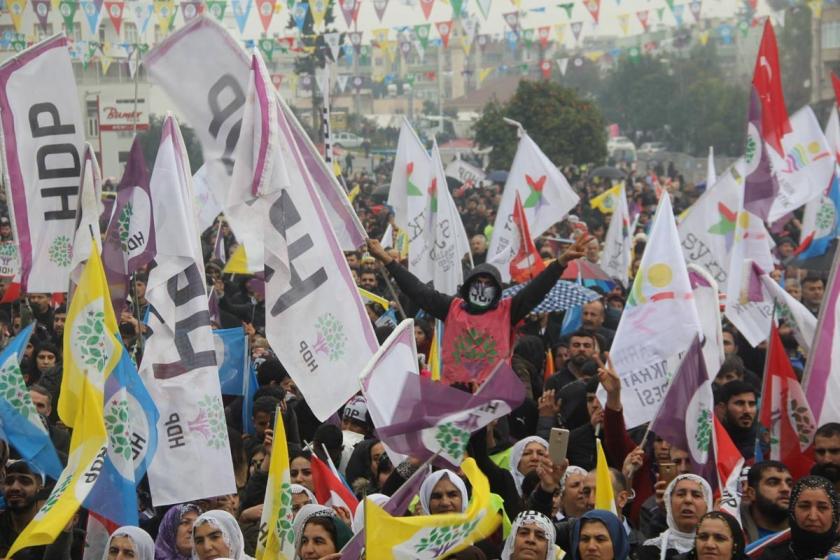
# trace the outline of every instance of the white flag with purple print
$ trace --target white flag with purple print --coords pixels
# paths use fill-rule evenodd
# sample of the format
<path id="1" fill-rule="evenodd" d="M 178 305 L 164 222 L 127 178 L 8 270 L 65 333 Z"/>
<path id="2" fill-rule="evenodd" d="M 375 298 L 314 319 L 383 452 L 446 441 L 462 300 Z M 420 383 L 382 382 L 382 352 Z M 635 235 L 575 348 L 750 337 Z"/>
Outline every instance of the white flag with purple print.
<path id="1" fill-rule="evenodd" d="M 260 187 L 266 211 L 263 215 L 265 222 L 266 323 L 267 338 L 317 417 L 324 420 L 341 407 L 359 388 L 358 375 L 378 347 L 374 331 L 317 191 L 304 159 L 295 142 L 294 132 L 283 111 L 279 111 L 275 125 L 280 140 L 274 149 L 267 151 L 267 158 L 276 158 L 282 161 L 264 168 L 274 170 L 270 179 Z M 288 187 L 283 184 L 277 170 L 284 167 L 289 180 Z M 259 98 L 251 95 L 248 102 L 256 102 Z"/>
<path id="2" fill-rule="evenodd" d="M 216 201 L 225 201 L 232 174 L 249 83 L 250 58 L 231 34 L 218 23 L 205 16 L 198 16 L 168 37 L 144 57 L 144 65 L 154 82 L 161 86 L 194 128 L 202 145 L 206 169 L 205 173 L 206 181 Z M 343 250 L 356 250 L 364 241 L 364 231 L 341 187 L 311 143 L 302 138 L 305 134 L 284 103 L 280 101 L 282 111 L 290 125 L 306 166 L 313 177 L 313 185 L 327 209 L 327 215 Z M 273 85 L 269 84 L 269 91 L 279 100 Z"/>
<path id="3" fill-rule="evenodd" d="M 413 320 L 408 319 L 400 323 L 374 356 L 362 374 L 362 389 L 377 434 L 388 450 L 424 460 L 438 454 L 438 463 L 456 466 L 461 464 L 470 435 L 495 419 L 508 414 L 522 403 L 525 397 L 524 387 L 508 365 L 501 361 L 475 394 L 470 394 L 456 388 L 419 376 Z"/>
<path id="4" fill-rule="evenodd" d="M 4 178 L 10 198 L 9 207 L 19 249 L 21 286 L 25 292 L 63 292 L 67 290 L 72 261 L 72 244 L 76 222 L 77 198 L 81 179 L 84 144 L 84 124 L 81 116 L 75 79 L 68 49 L 68 41 L 62 34 L 51 37 L 23 51 L 0 66 L 0 123 L 3 137 L 2 148 Z"/>
<path id="5" fill-rule="evenodd" d="M 184 502 L 236 492 L 216 358 L 215 345 L 210 323 L 203 258 L 194 206 L 189 165 L 181 134 L 173 117 L 169 115 L 164 122 L 161 140 L 150 184 L 154 204 L 156 235 L 167 242 L 161 244 L 156 256 L 157 266 L 149 272 L 146 296 L 153 309 L 148 324 L 150 334 L 146 340 L 140 372 L 148 391 L 159 408 L 158 447 L 148 472 L 154 506 Z"/>

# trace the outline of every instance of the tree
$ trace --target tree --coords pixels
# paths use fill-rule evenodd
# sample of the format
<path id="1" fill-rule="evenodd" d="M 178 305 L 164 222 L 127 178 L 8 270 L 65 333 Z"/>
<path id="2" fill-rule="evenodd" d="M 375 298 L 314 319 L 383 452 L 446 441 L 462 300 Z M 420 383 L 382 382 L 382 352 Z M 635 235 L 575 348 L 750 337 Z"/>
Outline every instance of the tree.
<path id="1" fill-rule="evenodd" d="M 143 150 L 143 154 L 146 162 L 149 167 L 153 166 L 159 147 L 164 117 L 153 114 L 150 117 L 149 127 L 148 130 L 137 135 Z M 203 155 L 200 143 L 192 129 L 180 123 L 179 125 L 186 149 L 192 174 L 196 173 L 203 163 Z"/>
<path id="2" fill-rule="evenodd" d="M 599 103 L 607 122 L 620 124 L 623 134 L 632 138 L 634 132 L 638 131 L 652 137 L 662 136 L 661 132 L 667 122 L 666 118 L 670 114 L 674 98 L 673 93 L 677 88 L 676 80 L 665 61 L 648 56 L 643 56 L 635 59 L 625 58 L 619 61 L 616 69 L 608 75 L 602 88 Z"/>
<path id="3" fill-rule="evenodd" d="M 518 90 L 508 103 L 502 104 L 492 100 L 484 109 L 481 117 L 474 126 L 476 143 L 482 147 L 493 146 L 490 156 L 490 168 L 508 169 L 511 165 L 517 144 L 516 129 L 503 122 L 503 116 L 518 121 L 554 164 L 559 165 L 593 163 L 600 163 L 606 158 L 606 140 L 605 123 L 600 111 L 593 102 L 583 99 L 574 91 L 544 80 L 538 81 L 519 81 Z"/>
<path id="4" fill-rule="evenodd" d="M 787 10 L 784 27 L 774 27 L 778 37 L 780 63 L 783 80 L 783 89 L 787 107 L 791 114 L 803 106 L 809 103 L 811 90 L 811 60 L 812 46 L 811 23 L 812 15 L 811 10 L 806 7 L 798 7 Z"/>

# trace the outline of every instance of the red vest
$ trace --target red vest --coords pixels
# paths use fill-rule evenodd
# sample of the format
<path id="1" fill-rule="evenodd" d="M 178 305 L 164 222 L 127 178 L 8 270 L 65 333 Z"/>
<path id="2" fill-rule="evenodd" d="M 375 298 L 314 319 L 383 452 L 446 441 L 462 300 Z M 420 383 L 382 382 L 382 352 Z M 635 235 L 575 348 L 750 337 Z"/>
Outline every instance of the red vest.
<path id="1" fill-rule="evenodd" d="M 442 352 L 442 379 L 446 384 L 474 382 L 481 384 L 489 375 L 499 360 L 509 361 L 512 350 L 512 331 L 510 323 L 511 305 L 511 298 L 503 298 L 496 308 L 480 314 L 469 314 L 465 308 L 463 299 L 454 298 L 449 309 L 445 323 Z"/>

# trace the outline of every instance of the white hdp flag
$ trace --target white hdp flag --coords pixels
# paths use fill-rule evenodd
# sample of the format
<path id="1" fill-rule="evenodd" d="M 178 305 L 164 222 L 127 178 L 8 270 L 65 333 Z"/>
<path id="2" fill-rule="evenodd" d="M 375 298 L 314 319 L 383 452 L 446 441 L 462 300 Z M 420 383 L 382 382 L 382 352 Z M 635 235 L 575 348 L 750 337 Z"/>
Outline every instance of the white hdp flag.
<path id="1" fill-rule="evenodd" d="M 773 266 L 773 258 L 771 253 L 773 242 L 761 219 L 741 207 L 736 218 L 726 289 L 726 303 L 723 315 L 736 327 L 752 346 L 756 346 L 766 339 L 770 332 L 770 325 L 772 318 L 772 302 L 749 297 L 749 283 L 751 263 L 755 262 L 764 270 L 771 270 Z"/>
<path id="2" fill-rule="evenodd" d="M 610 277 L 619 279 L 623 285 L 627 286 L 631 254 L 631 239 L 629 210 L 624 186 L 621 186 L 614 212 L 613 211 L 604 241 L 603 250 L 600 259 L 600 266 Z"/>
<path id="3" fill-rule="evenodd" d="M 154 506 L 183 502 L 236 492 L 217 365 L 214 340 L 210 324 L 203 259 L 191 189 L 191 176 L 185 148 L 176 120 L 169 114 L 164 122 L 161 140 L 150 183 L 155 216 L 156 237 L 167 242 L 159 244 L 156 258 L 157 266 L 149 272 L 146 296 L 153 308 L 148 326 L 151 333 L 146 341 L 140 372 L 146 386 L 159 409 L 159 446 L 148 472 Z"/>
<path id="4" fill-rule="evenodd" d="M 566 215 L 579 202 L 579 197 L 572 189 L 565 177 L 526 133 L 522 132 L 519 143 L 503 193 L 487 255 L 487 261 L 496 265 L 502 274 L 503 280 L 508 281 L 510 276 L 508 264 L 517 252 L 518 246 L 513 243 L 515 226 L 513 222 L 513 215 L 516 193 L 520 195 L 530 228 L 531 234 L 535 239 L 552 225 L 562 220 Z"/>
<path id="5" fill-rule="evenodd" d="M 249 272 L 264 271 L 264 221 L 260 218 L 268 211 L 263 206 L 265 202 L 264 196 L 270 191 L 288 187 L 289 179 L 282 160 L 272 155 L 278 148 L 279 138 L 277 130 L 278 108 L 270 89 L 271 80 L 259 53 L 255 52 L 252 58 L 251 73 L 253 86 L 248 89 L 233 172 L 224 207 L 225 218 L 230 222 L 238 242 L 244 247 Z"/>
<path id="6" fill-rule="evenodd" d="M 409 237 L 409 269 L 426 281 L 432 279 L 427 277 L 429 268 L 422 265 L 426 256 L 425 235 L 428 219 L 425 213 L 429 196 L 428 191 L 434 173 L 430 156 L 408 121 L 404 119 L 401 127 L 389 191 L 388 204 L 394 209 L 396 225 L 407 232 Z"/>
<path id="7" fill-rule="evenodd" d="M 10 198 L 9 207 L 19 249 L 21 286 L 24 292 L 66 292 L 71 268 L 72 243 L 76 222 L 77 197 L 81 180 L 84 131 L 75 80 L 66 36 L 56 35 L 23 51 L 0 66 L 0 125 L 2 129 L 2 150 L 4 178 Z"/>
<path id="8" fill-rule="evenodd" d="M 245 153 L 267 153 L 262 173 L 270 172 L 270 176 L 263 176 L 255 169 L 253 178 L 259 185 L 261 215 L 264 225 L 266 288 L 266 329 L 269 342 L 299 388 L 317 417 L 325 420 L 359 390 L 358 376 L 378 346 L 372 326 L 310 174 L 294 139 L 294 133 L 283 111 L 277 111 L 277 117 L 267 134 L 254 134 L 243 131 L 243 137 L 269 146 L 238 147 Z M 265 114 L 266 108 L 246 107 L 245 115 Z M 264 102 L 259 95 L 248 95 L 247 104 Z M 267 79 L 262 73 L 251 73 L 254 81 Z M 289 183 L 277 172 L 285 168 Z M 269 142 L 276 134 L 279 139 L 277 143 Z M 260 85 L 254 84 L 248 89 L 258 89 Z"/>
<path id="9" fill-rule="evenodd" d="M 744 161 L 739 159 L 719 177 L 718 181 L 705 192 L 688 210 L 680 222 L 678 228 L 683 254 L 687 263 L 697 265 L 708 271 L 717 283 L 720 290 L 726 292 L 731 250 L 734 242 L 735 226 L 739 205 L 739 194 L 743 187 Z"/>
<path id="10" fill-rule="evenodd" d="M 420 261 L 413 271 L 421 281 L 432 281 L 435 289 L 443 293 L 454 295 L 463 280 L 462 258 L 470 253 L 469 242 L 457 208 L 447 186 L 439 151 L 435 141 L 432 152 L 432 176 L 428 190 L 427 205 L 423 215 L 426 221 L 423 237 L 425 250 Z"/>
<path id="11" fill-rule="evenodd" d="M 610 356 L 628 394 L 624 409 L 625 421 L 630 428 L 651 420 L 666 392 L 669 380 L 679 363 L 680 354 L 687 350 L 696 336 L 701 332 L 701 326 L 693 300 L 693 295 L 668 194 L 663 192 L 657 208 L 648 242 L 635 278 L 610 351 Z"/>
<path id="12" fill-rule="evenodd" d="M 231 180 L 249 81 L 250 58 L 231 34 L 220 24 L 204 15 L 193 19 L 145 55 L 143 62 L 154 82 L 161 86 L 194 128 L 202 145 L 206 169 L 206 181 L 216 200 L 220 202 L 227 200 L 227 190 Z M 310 141 L 304 139 L 305 134 L 296 119 L 290 118 L 288 109 L 281 101 L 281 108 L 292 126 L 296 142 L 307 166 L 315 178 L 314 185 L 326 208 L 328 217 L 344 250 L 356 250 L 364 241 L 364 231 L 343 190 Z M 279 100 L 272 84 L 268 90 Z"/>
<path id="13" fill-rule="evenodd" d="M 779 184 L 779 190 L 768 215 L 768 223 L 772 223 L 822 194 L 829 185 L 833 174 L 835 159 L 824 134 L 810 106 L 805 106 L 790 117 L 792 131 L 782 137 L 782 145 L 785 151 L 784 160 L 773 150 L 768 150 L 776 179 Z"/>
<path id="14" fill-rule="evenodd" d="M 98 162 L 92 148 L 89 144 L 85 144 L 85 150 L 82 164 L 83 168 L 77 208 L 77 224 L 73 242 L 74 248 L 71 263 L 71 282 L 78 284 L 84 265 L 90 255 L 91 248 L 90 239 L 92 235 L 97 249 L 101 253 L 102 244 L 100 231 L 99 218 L 102 212 L 101 193 L 101 176 Z"/>
<path id="15" fill-rule="evenodd" d="M 197 209 L 198 225 L 200 231 L 204 231 L 213 225 L 214 221 L 222 211 L 222 206 L 215 198 L 207 181 L 207 168 L 206 164 L 200 167 L 193 176 L 193 187 L 195 203 Z"/>

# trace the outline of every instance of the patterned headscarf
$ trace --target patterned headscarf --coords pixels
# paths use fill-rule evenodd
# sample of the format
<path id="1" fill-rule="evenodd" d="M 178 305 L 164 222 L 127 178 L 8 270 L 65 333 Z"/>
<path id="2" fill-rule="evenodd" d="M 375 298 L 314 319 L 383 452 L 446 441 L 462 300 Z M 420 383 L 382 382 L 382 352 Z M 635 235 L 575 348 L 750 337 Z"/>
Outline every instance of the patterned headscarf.
<path id="1" fill-rule="evenodd" d="M 201 510 L 197 504 L 187 503 L 173 506 L 165 513 L 160 524 L 157 537 L 155 541 L 155 556 L 156 560 L 190 560 L 191 554 L 183 554 L 179 552 L 176 545 L 178 529 L 185 514 L 193 512 L 200 516 Z"/>
<path id="2" fill-rule="evenodd" d="M 155 560 L 155 545 L 150 535 L 145 531 L 135 526 L 123 526 L 114 531 L 109 538 L 104 551 L 103 560 L 107 560 L 109 555 L 109 549 L 114 538 L 119 537 L 128 537 L 131 541 L 136 560 Z"/>
<path id="3" fill-rule="evenodd" d="M 299 553 L 305 528 L 308 522 L 316 518 L 325 518 L 332 522 L 336 530 L 336 550 L 340 550 L 349 541 L 352 536 L 350 528 L 340 520 L 332 509 L 328 507 L 316 504 L 306 504 L 298 512 L 293 522 L 293 528 L 295 543 L 296 557 L 299 557 Z"/>
<path id="4" fill-rule="evenodd" d="M 808 476 L 799 480 L 792 489 L 789 508 L 789 518 L 791 534 L 790 548 L 796 559 L 824 558 L 838 542 L 837 528 L 840 523 L 840 499 L 831 482 L 820 476 Z M 802 528 L 796 523 L 795 511 L 796 505 L 804 491 L 814 489 L 825 491 L 832 507 L 832 522 L 829 530 L 823 533 L 815 533 Z"/>
<path id="5" fill-rule="evenodd" d="M 519 513 L 514 520 L 509 534 L 505 542 L 503 550 L 501 554 L 501 560 L 510 560 L 514 551 L 516 536 L 519 528 L 525 525 L 536 525 L 544 531 L 548 542 L 545 560 L 548 560 L 554 557 L 554 546 L 556 538 L 556 530 L 551 520 L 546 516 L 539 512 L 531 510 L 527 510 Z"/>

